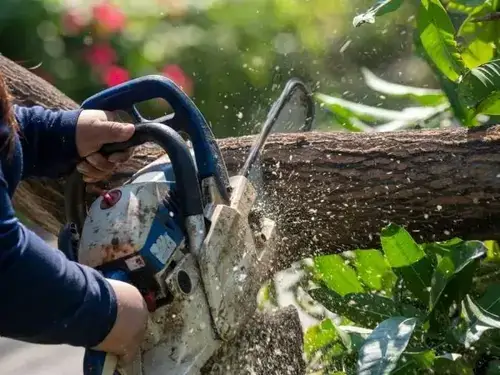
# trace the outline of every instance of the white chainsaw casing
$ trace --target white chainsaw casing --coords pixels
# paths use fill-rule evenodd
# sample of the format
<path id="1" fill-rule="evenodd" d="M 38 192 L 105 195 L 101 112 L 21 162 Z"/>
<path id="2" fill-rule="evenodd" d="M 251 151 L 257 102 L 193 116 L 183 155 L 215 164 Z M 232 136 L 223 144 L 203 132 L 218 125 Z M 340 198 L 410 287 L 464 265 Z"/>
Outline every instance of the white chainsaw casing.
<path id="1" fill-rule="evenodd" d="M 274 245 L 275 222 L 266 218 L 250 223 L 249 216 L 256 198 L 255 189 L 244 176 L 235 176 L 230 179 L 232 191 L 229 205 L 219 204 L 210 204 L 205 207 L 205 216 L 210 224 L 200 249 L 194 252 L 181 246 L 176 249 L 170 242 L 160 241 L 164 246 L 154 247 L 151 234 L 157 222 L 155 218 L 159 203 L 168 192 L 174 178 L 168 156 L 164 156 L 136 173 L 129 182 L 119 188 L 122 194 L 121 199 L 111 208 L 104 210 L 100 208 L 102 197 L 98 198 L 91 206 L 84 226 L 79 248 L 79 261 L 93 267 L 136 252 L 138 259 L 150 253 L 166 264 L 175 261 L 175 268 L 155 275 L 161 286 L 173 296 L 173 301 L 150 314 L 146 338 L 142 345 L 139 360 L 124 370 L 127 375 L 198 375 L 202 367 L 224 341 L 232 339 L 242 324 L 248 320 L 256 309 L 248 308 L 257 301 L 248 302 L 248 298 L 256 298 L 250 292 L 254 286 L 250 281 L 259 263 L 264 261 L 269 248 Z"/>

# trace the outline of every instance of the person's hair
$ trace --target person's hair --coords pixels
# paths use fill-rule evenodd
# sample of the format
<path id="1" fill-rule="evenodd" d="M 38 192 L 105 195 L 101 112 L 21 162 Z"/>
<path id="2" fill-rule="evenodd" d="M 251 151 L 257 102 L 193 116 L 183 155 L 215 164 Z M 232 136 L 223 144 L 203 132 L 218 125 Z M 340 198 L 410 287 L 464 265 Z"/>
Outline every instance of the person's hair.
<path id="1" fill-rule="evenodd" d="M 4 146 L 8 148 L 9 155 L 13 149 L 16 134 L 19 129 L 19 127 L 13 112 L 12 103 L 12 99 L 7 86 L 3 77 L 0 72 L 0 124 L 8 127 L 9 134 L 7 139 L 5 143 L 0 145 L 0 151 L 4 149 Z"/>

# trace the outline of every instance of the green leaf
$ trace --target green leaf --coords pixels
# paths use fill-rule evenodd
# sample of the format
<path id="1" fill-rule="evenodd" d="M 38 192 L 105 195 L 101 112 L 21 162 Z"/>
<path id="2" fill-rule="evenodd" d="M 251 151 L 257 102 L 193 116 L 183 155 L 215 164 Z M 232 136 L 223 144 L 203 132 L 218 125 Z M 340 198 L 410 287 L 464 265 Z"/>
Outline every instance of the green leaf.
<path id="1" fill-rule="evenodd" d="M 448 107 L 437 108 L 435 107 L 409 107 L 399 111 L 385 109 L 352 102 L 340 98 L 319 93 L 315 93 L 315 98 L 320 102 L 321 106 L 326 108 L 341 119 L 349 119 L 356 118 L 362 121 L 370 122 L 383 121 L 399 121 L 413 123 L 424 120 L 435 115 L 437 110 L 442 111 Z"/>
<path id="2" fill-rule="evenodd" d="M 304 351 L 307 357 L 310 358 L 316 352 L 324 348 L 329 345 L 334 344 L 339 341 L 339 337 L 333 323 L 330 319 L 325 319 L 318 324 L 313 326 L 309 327 L 305 333 L 304 338 Z"/>
<path id="3" fill-rule="evenodd" d="M 473 344 L 479 340 L 484 332 L 494 329 L 500 329 L 500 316 L 492 313 L 486 309 L 475 303 L 468 294 L 462 304 L 462 313 L 468 324 L 465 334 L 462 337 L 463 343 L 466 348 L 470 348 Z"/>
<path id="4" fill-rule="evenodd" d="M 390 293 L 393 286 L 396 281 L 397 277 L 392 271 L 391 266 L 385 258 L 382 252 L 378 250 L 371 249 L 369 250 L 355 250 L 355 265 L 358 274 L 361 280 L 365 285 L 374 290 Z"/>
<path id="5" fill-rule="evenodd" d="M 498 281 L 497 283 L 493 283 L 488 286 L 485 292 L 478 300 L 478 305 L 489 312 L 500 316 L 500 284 Z"/>
<path id="6" fill-rule="evenodd" d="M 407 288 L 418 298 L 424 303 L 427 304 L 429 300 L 429 289 L 433 272 L 432 263 L 422 248 L 417 244 L 406 230 L 394 224 L 389 225 L 381 231 L 381 242 L 384 253 L 394 271 L 401 274 Z"/>
<path id="7" fill-rule="evenodd" d="M 480 258 L 486 255 L 487 250 L 481 241 L 466 241 L 454 246 L 448 255 L 441 257 L 434 271 L 431 282 L 430 298 L 429 303 L 430 310 L 433 310 L 441 296 L 451 280 L 455 278 L 460 279 L 462 271 L 468 266 L 473 264 L 474 268 L 478 266 Z M 469 282 L 461 282 L 461 280 L 456 280 L 455 289 L 463 287 L 466 288 L 469 286 Z M 468 273 L 464 272 L 462 277 L 467 277 Z M 467 289 L 462 295 L 463 297 L 468 291 Z M 456 289 L 454 292 L 457 293 Z"/>
<path id="8" fill-rule="evenodd" d="M 328 287 L 342 296 L 351 293 L 356 293 L 365 291 L 363 287 L 357 278 L 356 271 L 350 266 L 346 262 L 340 255 L 326 255 L 314 258 L 314 270 L 316 278 L 323 281 Z"/>
<path id="9" fill-rule="evenodd" d="M 349 294 L 344 297 L 326 288 L 321 287 L 308 291 L 312 298 L 322 304 L 325 308 L 334 313 L 346 317 L 351 321 L 364 327 L 375 327 L 378 323 L 395 315 L 400 315 L 396 304 L 393 300 L 376 294 L 362 293 Z"/>
<path id="10" fill-rule="evenodd" d="M 481 5 L 486 1 L 484 0 L 453 0 L 449 3 L 453 3 L 469 7 L 477 7 Z"/>
<path id="11" fill-rule="evenodd" d="M 363 344 L 366 339 L 371 333 L 373 329 L 369 329 L 355 326 L 348 326 L 344 325 L 338 327 L 338 331 L 342 331 L 349 336 L 350 344 L 349 349 L 353 352 L 357 353 Z"/>
<path id="12" fill-rule="evenodd" d="M 458 50 L 458 46 L 454 38 L 455 30 L 451 21 L 445 9 L 439 0 L 422 0 L 418 11 L 417 20 L 417 26 L 422 46 L 426 53 L 443 75 L 452 81 L 456 81 L 466 69 L 465 65 Z"/>
<path id="13" fill-rule="evenodd" d="M 399 361 L 397 365 L 396 369 L 391 372 L 391 375 L 399 375 L 414 374 L 418 374 L 418 370 L 430 370 L 433 368 L 433 364 L 436 357 L 436 354 L 431 350 L 427 350 L 420 352 L 404 352 Z"/>
<path id="14" fill-rule="evenodd" d="M 474 109 L 476 113 L 480 113 L 492 115 L 496 115 L 500 114 L 500 59 L 497 59 L 472 69 L 461 77 L 458 88 L 458 93 L 468 107 Z"/>
<path id="15" fill-rule="evenodd" d="M 393 317 L 384 321 L 378 325 L 366 340 L 360 351 L 357 366 L 357 375 L 383 375 L 390 374 L 396 367 L 400 357 L 406 348 L 416 326 L 417 318 Z"/>
<path id="16" fill-rule="evenodd" d="M 433 367 L 434 373 L 438 374 L 461 375 L 474 375 L 473 368 L 465 360 L 461 354 L 453 353 L 446 353 L 446 354 L 436 357 L 434 363 Z"/>
<path id="17" fill-rule="evenodd" d="M 375 23 L 375 17 L 390 13 L 398 9 L 402 4 L 404 0 L 379 0 L 364 13 L 358 15 L 354 17 L 353 22 L 353 27 L 358 27 L 363 24 L 368 23 L 372 24 Z"/>
<path id="18" fill-rule="evenodd" d="M 384 80 L 380 78 L 366 68 L 362 68 L 361 70 L 367 85 L 372 89 L 387 95 L 395 96 L 396 97 L 409 98 L 418 102 L 422 105 L 429 106 L 440 104 L 447 101 L 447 99 L 443 91 L 438 89 L 432 89 L 408 86 L 394 83 Z"/>
<path id="19" fill-rule="evenodd" d="M 484 244 L 487 249 L 487 257 L 486 261 L 491 262 L 500 262 L 500 247 L 497 241 L 489 240 L 487 241 L 483 241 Z"/>

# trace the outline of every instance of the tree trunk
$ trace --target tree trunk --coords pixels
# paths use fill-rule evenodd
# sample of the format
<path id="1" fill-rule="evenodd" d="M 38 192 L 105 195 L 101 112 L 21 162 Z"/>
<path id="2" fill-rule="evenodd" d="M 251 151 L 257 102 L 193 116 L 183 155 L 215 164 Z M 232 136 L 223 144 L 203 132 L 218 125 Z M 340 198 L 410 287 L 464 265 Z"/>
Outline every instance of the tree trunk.
<path id="1" fill-rule="evenodd" d="M 268 274 L 287 267 L 293 262 L 312 255 L 332 253 L 344 250 L 377 246 L 379 242 L 378 234 L 382 226 L 392 222 L 404 225 L 419 241 L 442 240 L 455 236 L 467 239 L 499 239 L 500 228 L 500 126 L 487 129 L 455 129 L 386 133 L 336 133 L 280 134 L 271 136 L 263 156 L 263 198 L 266 210 L 277 219 L 281 235 L 281 244 L 274 254 L 273 261 L 261 272 Z M 37 224 L 55 235 L 63 223 L 63 181 L 23 181 L 15 196 L 15 207 Z M 75 108 L 76 104 L 45 82 L 7 59 L 0 57 L 0 69 L 18 102 L 26 104 L 41 104 L 48 107 Z M 254 138 L 249 136 L 218 140 L 227 166 L 232 173 L 237 172 Z M 124 166 L 120 172 L 133 172 L 158 158 L 164 151 L 146 144 L 138 148 L 132 160 Z M 242 365 L 260 362 L 259 350 L 249 350 L 257 356 L 242 356 L 237 348 L 245 346 L 243 341 L 222 350 L 223 357 L 213 359 L 220 364 L 225 364 L 234 369 L 235 357 Z M 263 366 L 254 371 L 258 374 L 300 373 L 302 364 L 295 366 L 295 371 L 287 372 L 286 363 L 276 372 L 270 372 Z M 295 340 L 295 346 L 280 349 L 288 352 L 284 357 L 292 358 L 302 340 Z M 118 177 L 109 182 L 114 187 L 123 180 Z M 248 373 L 243 370 L 231 373 Z"/>

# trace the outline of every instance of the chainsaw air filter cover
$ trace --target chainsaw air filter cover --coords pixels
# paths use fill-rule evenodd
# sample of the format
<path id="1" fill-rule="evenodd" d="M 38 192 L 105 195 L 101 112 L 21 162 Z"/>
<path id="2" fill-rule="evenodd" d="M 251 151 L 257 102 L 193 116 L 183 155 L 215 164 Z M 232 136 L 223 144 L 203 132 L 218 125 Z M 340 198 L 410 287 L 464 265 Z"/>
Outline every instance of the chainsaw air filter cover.
<path id="1" fill-rule="evenodd" d="M 95 200 L 90 208 L 84 224 L 78 252 L 78 258 L 80 262 L 94 268 L 99 268 L 104 265 L 109 266 L 115 266 L 119 263 L 123 264 L 131 272 L 145 267 L 155 274 L 164 269 L 175 252 L 184 243 L 183 224 L 183 218 L 175 201 L 175 197 L 169 189 L 169 183 L 153 181 L 127 184 L 104 195 Z"/>

